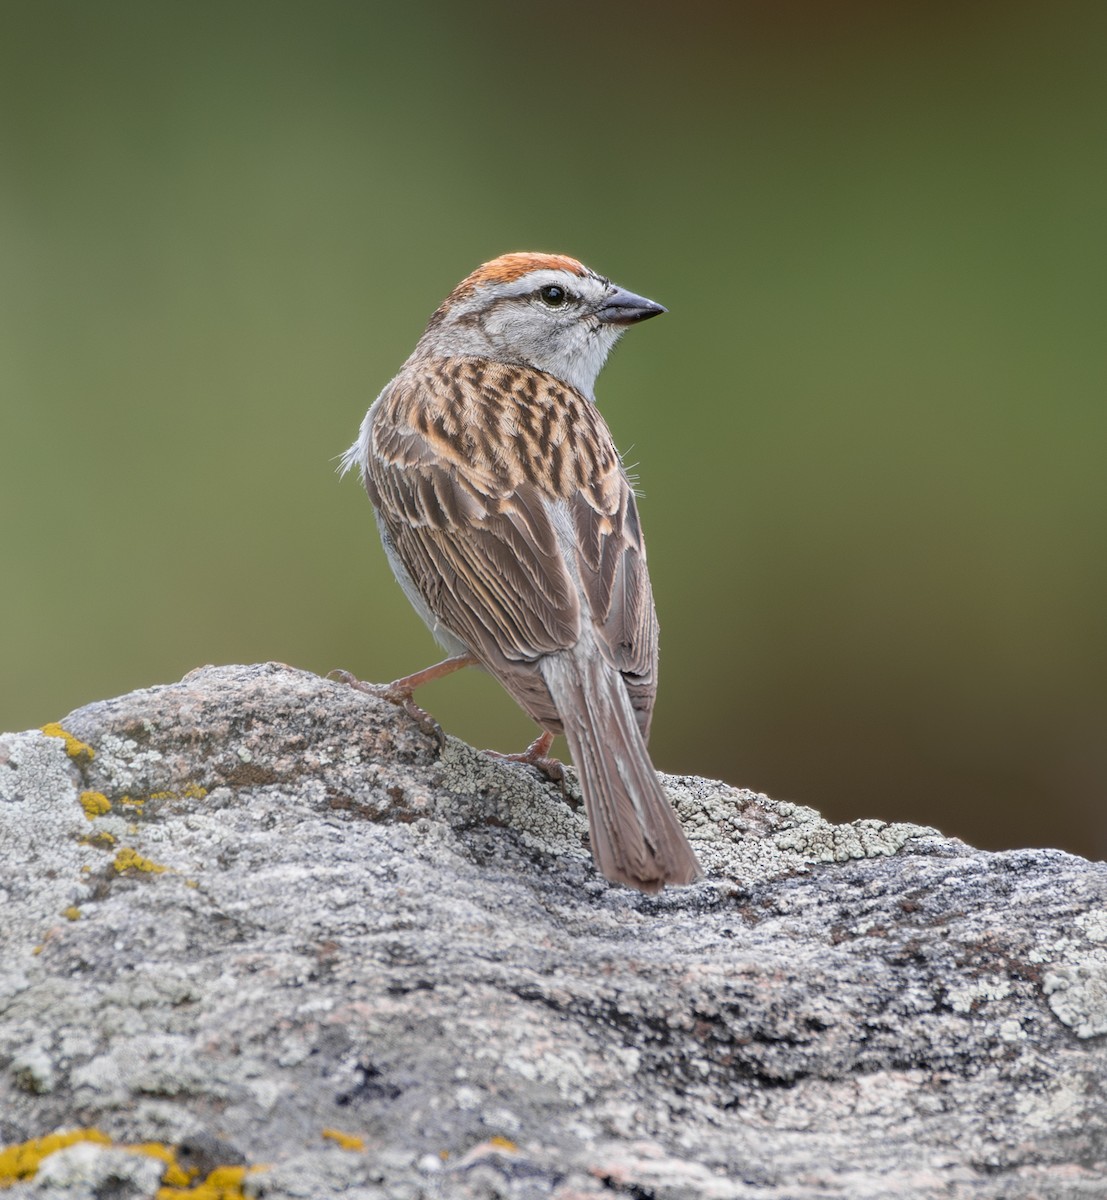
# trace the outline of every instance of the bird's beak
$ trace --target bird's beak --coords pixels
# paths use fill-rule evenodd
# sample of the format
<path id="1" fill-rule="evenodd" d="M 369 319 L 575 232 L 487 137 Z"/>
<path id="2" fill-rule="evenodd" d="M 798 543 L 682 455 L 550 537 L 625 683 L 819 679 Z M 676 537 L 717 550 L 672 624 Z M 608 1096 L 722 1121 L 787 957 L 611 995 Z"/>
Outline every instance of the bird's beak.
<path id="1" fill-rule="evenodd" d="M 655 302 L 619 287 L 614 287 L 596 313 L 596 317 L 605 324 L 618 325 L 629 325 L 666 312 L 666 308 Z"/>

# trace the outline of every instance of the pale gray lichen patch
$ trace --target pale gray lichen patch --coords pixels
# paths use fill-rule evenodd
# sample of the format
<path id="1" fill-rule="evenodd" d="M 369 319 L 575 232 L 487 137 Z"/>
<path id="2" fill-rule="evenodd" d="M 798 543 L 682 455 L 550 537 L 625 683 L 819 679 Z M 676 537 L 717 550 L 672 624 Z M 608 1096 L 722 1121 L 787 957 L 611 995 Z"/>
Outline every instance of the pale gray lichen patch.
<path id="1" fill-rule="evenodd" d="M 1042 974 L 1042 990 L 1054 1015 L 1080 1038 L 1092 1038 L 1107 1033 L 1107 907 L 1097 906 L 1075 915 L 1070 928 L 1071 936 L 1060 936 L 1033 948 L 1027 955 L 1028 961 L 1046 966 Z"/>
<path id="2" fill-rule="evenodd" d="M 587 821 L 580 803 L 579 785 L 573 771 L 566 770 L 566 791 L 549 781 L 533 766 L 496 759 L 452 737 L 448 737 L 439 762 L 441 787 L 456 797 L 482 797 L 484 818 L 498 819 L 520 836 L 525 844 L 549 854 L 587 859 Z M 464 804 L 454 806 L 454 815 L 464 816 Z M 578 807 L 571 807 L 568 797 L 575 797 Z M 490 800 L 493 812 L 487 813 Z"/>
<path id="3" fill-rule="evenodd" d="M 135 739 L 106 732 L 98 739 L 96 763 L 98 773 L 111 781 L 112 790 L 121 793 L 134 789 L 145 790 L 151 777 L 156 779 L 165 760 L 163 755 L 158 749 L 149 746 L 143 747 Z"/>
<path id="4" fill-rule="evenodd" d="M 788 805 L 797 823 L 773 836 L 774 843 L 781 851 L 791 851 L 806 863 L 838 863 L 856 859 L 883 857 L 897 853 L 911 838 L 935 836 L 938 831 L 929 827 L 906 823 L 888 823 L 870 818 L 838 825 L 826 821 L 814 810 Z"/>
<path id="5" fill-rule="evenodd" d="M 44 920 L 23 922 L 24 904 L 29 901 L 53 920 L 67 907 L 80 904 L 89 894 L 81 873 L 82 868 L 89 866 L 95 853 L 81 843 L 89 831 L 89 823 L 79 803 L 80 774 L 66 753 L 64 740 L 34 731 L 20 733 L 0 735 L 0 844 L 6 864 L 4 886 L 11 903 L 5 905 L 4 943 L 12 948 L 22 946 L 29 951 L 50 928 Z M 10 954 L 0 955 L 0 978 L 15 966 Z"/>
<path id="6" fill-rule="evenodd" d="M 1079 914 L 1075 919 L 1075 923 L 1090 941 L 1097 942 L 1107 942 L 1107 908 L 1102 908 Z"/>
<path id="7" fill-rule="evenodd" d="M 820 864 L 894 855 L 913 838 L 937 836 L 936 830 L 923 826 L 866 819 L 839 825 L 826 821 L 812 808 L 771 799 L 748 789 L 737 789 L 721 783 L 683 776 L 662 776 L 662 781 L 709 874 L 717 873 L 749 883 Z"/>
<path id="8" fill-rule="evenodd" d="M 17 1087 L 29 1092 L 44 1094 L 53 1090 L 56 1082 L 56 1074 L 53 1062 L 46 1049 L 40 1043 L 31 1043 L 17 1052 L 8 1068 Z"/>
<path id="9" fill-rule="evenodd" d="M 1015 1108 L 1021 1119 L 1025 1121 L 1028 1127 L 1057 1134 L 1067 1126 L 1071 1128 L 1086 1118 L 1087 1110 L 1087 1096 L 1090 1080 L 1081 1073 L 1061 1071 L 1055 1074 L 1043 1089 L 1020 1093 L 1015 1099 Z"/>
<path id="10" fill-rule="evenodd" d="M 138 1200 L 155 1195 L 163 1175 L 166 1165 L 156 1158 L 102 1145 L 84 1142 L 55 1151 L 44 1159 L 31 1186 L 31 1194 L 42 1197 L 64 1195 L 79 1200 L 111 1196 L 120 1200 Z"/>
<path id="11" fill-rule="evenodd" d="M 966 1014 L 978 1009 L 980 1005 L 990 1001 L 1002 1000 L 1011 994 L 1012 988 L 1009 980 L 998 977 L 985 977 L 948 988 L 946 993 L 947 1002 L 954 1012 Z"/>
<path id="12" fill-rule="evenodd" d="M 1059 964 L 1043 975 L 1042 988 L 1055 1015 L 1081 1039 L 1107 1034 L 1107 961 L 1086 961 L 1079 963 Z"/>
<path id="13" fill-rule="evenodd" d="M 46 808 L 57 817 L 63 833 L 79 830 L 84 817 L 77 803 L 80 788 L 78 774 L 66 752 L 64 741 L 56 737 L 49 737 L 36 730 L 0 735 L 0 837 L 5 845 L 10 844 L 9 838 L 23 837 L 35 824 L 39 813 Z"/>

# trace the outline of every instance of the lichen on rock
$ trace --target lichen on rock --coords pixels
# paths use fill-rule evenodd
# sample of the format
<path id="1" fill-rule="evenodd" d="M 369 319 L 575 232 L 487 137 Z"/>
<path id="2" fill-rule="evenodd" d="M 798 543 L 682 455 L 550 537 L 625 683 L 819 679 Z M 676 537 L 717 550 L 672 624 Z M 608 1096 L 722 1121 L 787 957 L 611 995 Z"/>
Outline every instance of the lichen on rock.
<path id="1" fill-rule="evenodd" d="M 151 1196 L 226 1177 L 242 1196 L 289 1197 L 721 1197 L 796 1200 L 849 1197 L 1100 1198 L 1107 1165 L 1107 867 L 1047 849 L 987 854 L 917 825 L 826 822 L 813 810 L 697 777 L 662 777 L 708 875 L 702 882 L 649 897 L 610 885 L 593 871 L 574 773 L 559 787 L 524 765 L 493 760 L 452 738 L 439 739 L 387 702 L 302 671 L 273 665 L 200 669 L 179 682 L 90 705 L 63 718 L 57 729 L 0 736 L 0 842 L 5 848 L 0 996 L 0 1145 L 12 1149 L 72 1130 L 75 1112 L 106 1141 L 58 1145 L 8 1182 L 11 1197 Z M 163 1146 L 188 1183 L 139 1146 Z"/>

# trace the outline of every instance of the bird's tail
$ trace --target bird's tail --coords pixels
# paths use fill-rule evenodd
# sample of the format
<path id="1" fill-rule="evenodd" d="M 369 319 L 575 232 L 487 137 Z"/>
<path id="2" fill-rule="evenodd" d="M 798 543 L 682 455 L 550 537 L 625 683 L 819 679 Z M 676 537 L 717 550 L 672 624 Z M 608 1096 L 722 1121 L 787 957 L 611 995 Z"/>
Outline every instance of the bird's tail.
<path id="1" fill-rule="evenodd" d="M 569 652 L 549 655 L 542 662 L 542 674 L 556 704 L 579 776 L 589 821 L 593 858 L 604 877 L 650 893 L 659 891 L 665 884 L 690 884 L 701 874 L 698 862 L 652 766 L 625 685 L 619 673 L 598 655 Z"/>

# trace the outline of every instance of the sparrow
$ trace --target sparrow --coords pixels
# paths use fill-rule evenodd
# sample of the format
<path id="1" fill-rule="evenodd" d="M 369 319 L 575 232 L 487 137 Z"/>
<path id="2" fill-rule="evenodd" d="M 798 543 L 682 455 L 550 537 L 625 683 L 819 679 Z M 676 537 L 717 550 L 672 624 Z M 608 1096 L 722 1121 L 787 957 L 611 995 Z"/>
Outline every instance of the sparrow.
<path id="1" fill-rule="evenodd" d="M 661 305 L 621 288 L 567 255 L 509 253 L 482 265 L 455 287 L 431 317 L 412 354 L 368 410 L 356 441 L 340 460 L 343 475 L 356 465 L 373 506 L 386 555 L 403 592 L 451 658 L 388 686 L 390 698 L 409 701 L 415 687 L 464 666 L 478 665 L 492 674 L 544 731 L 519 759 L 541 763 L 557 733 L 564 733 L 579 774 L 595 863 L 605 878 L 652 894 L 667 884 L 690 884 L 701 874 L 697 860 L 651 764 L 647 746 L 657 686 L 658 628 L 635 492 L 594 397 L 594 383 L 612 347 L 628 327 L 667 311 Z"/>

